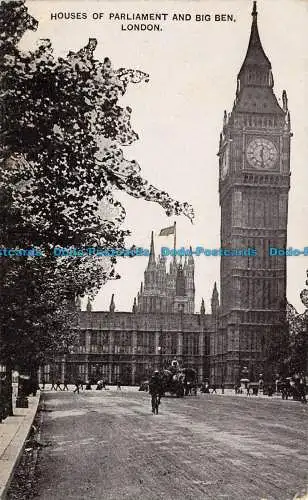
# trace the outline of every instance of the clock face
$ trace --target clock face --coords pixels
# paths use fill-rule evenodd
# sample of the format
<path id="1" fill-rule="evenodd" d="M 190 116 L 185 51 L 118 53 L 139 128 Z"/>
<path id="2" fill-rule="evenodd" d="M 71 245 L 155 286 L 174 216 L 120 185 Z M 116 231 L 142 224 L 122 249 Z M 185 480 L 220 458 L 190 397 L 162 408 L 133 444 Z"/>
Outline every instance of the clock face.
<path id="1" fill-rule="evenodd" d="M 253 167 L 259 169 L 271 169 L 276 163 L 278 156 L 278 152 L 275 145 L 270 140 L 262 138 L 256 138 L 251 141 L 248 145 L 246 151 L 246 155 L 248 163 Z"/>
<path id="2" fill-rule="evenodd" d="M 229 151 L 227 146 L 223 154 L 221 170 L 221 177 L 223 180 L 226 176 L 229 168 Z"/>

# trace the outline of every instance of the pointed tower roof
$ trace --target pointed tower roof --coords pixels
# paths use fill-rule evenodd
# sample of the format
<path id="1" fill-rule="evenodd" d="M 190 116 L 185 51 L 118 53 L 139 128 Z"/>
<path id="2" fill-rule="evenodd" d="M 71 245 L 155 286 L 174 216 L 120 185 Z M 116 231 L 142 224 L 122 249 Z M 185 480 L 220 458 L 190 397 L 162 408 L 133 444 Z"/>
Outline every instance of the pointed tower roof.
<path id="1" fill-rule="evenodd" d="M 212 294 L 212 299 L 217 298 L 217 300 L 219 296 L 218 293 L 216 281 L 215 280 Z"/>
<path id="2" fill-rule="evenodd" d="M 152 265 L 156 263 L 155 258 L 154 238 L 154 234 L 152 230 L 151 235 L 150 252 L 148 264 L 148 266 Z"/>
<path id="3" fill-rule="evenodd" d="M 219 306 L 219 297 L 216 281 L 214 284 L 211 301 L 211 306 L 212 314 L 216 314 L 218 312 Z"/>
<path id="4" fill-rule="evenodd" d="M 244 61 L 238 74 L 236 96 L 233 111 L 254 114 L 262 113 L 273 114 L 282 116 L 284 112 L 279 105 L 273 91 L 274 82 L 271 69 L 271 64 L 263 49 L 259 34 L 257 20 L 257 6 L 255 0 L 253 4 L 251 32 L 247 52 Z M 225 134 L 227 125 L 224 118 L 224 124 L 223 131 Z"/>
<path id="5" fill-rule="evenodd" d="M 262 66 L 268 69 L 271 69 L 271 64 L 264 51 L 260 38 L 258 29 L 257 18 L 257 2 L 255 1 L 253 2 L 252 21 L 251 32 L 247 51 L 245 59 L 241 68 L 240 73 L 248 66 Z"/>

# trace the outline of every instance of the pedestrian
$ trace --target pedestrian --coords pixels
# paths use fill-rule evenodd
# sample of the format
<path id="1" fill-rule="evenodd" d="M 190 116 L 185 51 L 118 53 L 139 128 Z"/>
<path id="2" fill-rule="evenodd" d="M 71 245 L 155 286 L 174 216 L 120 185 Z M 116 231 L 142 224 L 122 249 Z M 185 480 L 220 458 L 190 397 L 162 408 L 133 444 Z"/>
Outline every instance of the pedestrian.
<path id="1" fill-rule="evenodd" d="M 55 384 L 54 378 L 51 378 L 51 386 L 50 390 L 57 390 Z"/>
<path id="2" fill-rule="evenodd" d="M 151 401 L 152 413 L 154 414 L 158 414 L 158 409 L 160 404 L 160 400 L 163 393 L 163 388 L 161 379 L 158 370 L 155 370 L 155 371 L 151 378 L 149 382 L 149 393 L 151 396 Z"/>
<path id="3" fill-rule="evenodd" d="M 301 402 L 306 403 L 307 403 L 306 392 L 306 382 L 305 377 L 302 376 L 300 379 L 299 388 L 300 398 Z"/>
<path id="4" fill-rule="evenodd" d="M 56 390 L 57 391 L 58 387 L 60 391 L 62 391 L 61 384 L 61 382 L 59 378 L 56 383 L 55 391 Z"/>
<path id="5" fill-rule="evenodd" d="M 68 391 L 69 390 L 68 386 L 68 382 L 67 378 L 64 378 L 64 380 L 63 389 L 62 389 L 63 391 L 66 390 Z"/>
<path id="6" fill-rule="evenodd" d="M 217 394 L 216 387 L 216 386 L 214 383 L 212 386 L 212 395 L 213 393 Z"/>
<path id="7" fill-rule="evenodd" d="M 121 384 L 119 379 L 117 382 L 117 390 L 120 390 L 121 392 Z"/>
<path id="8" fill-rule="evenodd" d="M 221 385 L 221 390 L 223 395 L 224 393 L 224 389 L 225 387 L 223 382 Z"/>
<path id="9" fill-rule="evenodd" d="M 78 392 L 77 393 L 79 394 L 80 385 L 80 381 L 77 379 L 75 383 L 75 388 L 73 392 L 74 393 Z"/>
<path id="10" fill-rule="evenodd" d="M 41 389 L 44 390 L 45 388 L 45 384 L 46 382 L 44 377 L 43 376 L 41 382 L 42 386 Z"/>
<path id="11" fill-rule="evenodd" d="M 96 391 L 97 390 L 102 390 L 103 386 L 103 382 L 102 380 L 98 380 L 97 383 Z"/>

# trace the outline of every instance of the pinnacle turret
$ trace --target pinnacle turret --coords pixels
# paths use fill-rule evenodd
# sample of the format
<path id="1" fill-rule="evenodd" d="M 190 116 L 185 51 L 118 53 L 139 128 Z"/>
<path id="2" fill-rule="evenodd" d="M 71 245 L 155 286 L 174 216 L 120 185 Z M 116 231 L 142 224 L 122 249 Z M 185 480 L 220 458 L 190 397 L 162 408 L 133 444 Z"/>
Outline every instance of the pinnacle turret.
<path id="1" fill-rule="evenodd" d="M 87 312 L 92 312 L 92 304 L 90 299 L 88 296 L 88 299 L 86 309 Z"/>
<path id="2" fill-rule="evenodd" d="M 152 230 L 151 236 L 150 251 L 150 252 L 148 264 L 148 267 L 152 266 L 156 264 L 155 257 L 154 239 L 154 235 Z"/>
<path id="3" fill-rule="evenodd" d="M 133 302 L 132 312 L 135 313 L 137 312 L 137 305 L 136 298 L 134 298 L 134 304 Z"/>
<path id="4" fill-rule="evenodd" d="M 203 297 L 202 299 L 200 309 L 200 314 L 204 315 L 205 313 L 205 305 Z"/>
<path id="5" fill-rule="evenodd" d="M 211 301 L 211 306 L 212 314 L 217 314 L 219 307 L 219 296 L 217 288 L 216 281 L 214 284 L 212 296 Z"/>
<path id="6" fill-rule="evenodd" d="M 76 309 L 77 311 L 81 311 L 81 300 L 79 296 L 77 296 L 75 302 Z"/>
<path id="7" fill-rule="evenodd" d="M 114 312 L 115 310 L 114 294 L 112 294 L 111 300 L 110 304 L 109 309 L 110 312 Z"/>

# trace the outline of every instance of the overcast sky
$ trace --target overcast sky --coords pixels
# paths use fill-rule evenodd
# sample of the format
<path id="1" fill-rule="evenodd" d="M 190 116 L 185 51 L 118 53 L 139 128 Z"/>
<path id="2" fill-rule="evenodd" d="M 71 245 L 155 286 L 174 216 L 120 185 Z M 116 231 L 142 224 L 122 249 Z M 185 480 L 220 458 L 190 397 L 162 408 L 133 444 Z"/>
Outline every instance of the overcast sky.
<path id="1" fill-rule="evenodd" d="M 43 1 L 31 0 L 27 2 L 30 13 L 39 20 L 39 31 L 25 35 L 23 42 L 25 48 L 33 47 L 38 38 L 51 38 L 57 54 L 65 55 L 69 50 L 77 50 L 87 43 L 89 37 L 98 39 L 96 58 L 110 57 L 114 67 L 125 67 L 143 70 L 151 75 L 149 83 L 130 86 L 121 104 L 132 107 L 132 122 L 140 140 L 123 151 L 128 159 L 136 159 L 141 166 L 145 178 L 158 187 L 168 191 L 174 198 L 189 202 L 194 206 L 196 217 L 194 224 L 184 217 L 168 218 L 158 205 L 119 195 L 127 211 L 125 226 L 133 233 L 127 243 L 148 248 L 151 230 L 155 232 L 157 253 L 161 246 L 172 246 L 172 238 L 157 237 L 160 229 L 177 222 L 177 246 L 202 246 L 210 248 L 220 248 L 220 210 L 218 196 L 218 145 L 224 109 L 231 111 L 236 89 L 236 77 L 245 56 L 250 33 L 252 2 L 245 0 L 214 0 L 163 2 L 151 0 L 130 2 L 80 1 Z M 263 47 L 272 64 L 275 85 L 274 89 L 280 103 L 283 88 L 287 90 L 292 126 L 291 186 L 289 200 L 288 245 L 301 249 L 308 244 L 308 206 L 307 202 L 308 174 L 307 160 L 308 154 L 307 127 L 308 89 L 307 40 L 308 2 L 297 0 L 260 0 L 258 4 L 258 26 Z M 123 279 L 110 282 L 101 290 L 94 303 L 94 310 L 105 310 L 109 306 L 111 294 L 115 293 L 116 310 L 131 310 L 133 299 L 139 288 L 147 261 L 144 256 L 120 260 L 117 269 Z M 107 20 L 110 12 L 116 13 L 161 12 L 169 15 L 160 32 L 121 31 L 121 22 Z M 204 297 L 208 313 L 213 285 L 216 279 L 219 288 L 219 257 L 196 257 L 196 310 L 199 312 L 201 297 Z M 305 284 L 308 257 L 288 257 L 288 298 L 298 309 L 303 310 L 298 294 Z M 195 22 L 195 14 L 211 14 L 212 19 L 216 13 L 234 14 L 235 22 Z M 87 20 L 50 20 L 51 14 L 60 12 L 86 12 Z M 184 22 L 170 21 L 174 13 L 190 13 L 193 20 Z M 93 20 L 92 13 L 104 13 L 103 20 Z"/>

